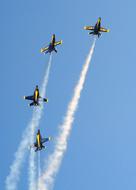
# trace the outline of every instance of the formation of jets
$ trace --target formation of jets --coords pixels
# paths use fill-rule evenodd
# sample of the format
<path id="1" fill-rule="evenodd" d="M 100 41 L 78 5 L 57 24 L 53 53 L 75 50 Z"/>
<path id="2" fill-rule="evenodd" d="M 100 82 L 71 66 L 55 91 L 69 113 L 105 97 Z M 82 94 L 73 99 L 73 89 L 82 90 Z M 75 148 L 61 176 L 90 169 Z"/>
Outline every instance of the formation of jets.
<path id="1" fill-rule="evenodd" d="M 32 101 L 29 105 L 30 106 L 38 106 L 42 105 L 39 103 L 44 102 L 48 103 L 48 99 L 40 96 L 38 85 L 37 85 L 34 91 L 33 95 L 29 96 L 24 96 L 24 99 Z M 109 29 L 108 29 L 101 27 L 101 18 L 99 17 L 95 25 L 96 26 L 85 26 L 84 29 L 87 30 L 92 31 L 88 33 L 90 34 L 99 36 L 98 37 L 98 39 L 101 35 L 101 32 L 109 32 Z M 51 140 L 51 137 L 46 138 L 42 138 L 39 128 L 38 131 L 36 135 L 36 142 L 32 143 L 34 144 L 30 146 L 34 148 L 35 148 L 35 152 L 39 151 L 46 148 L 45 147 L 43 144 Z M 47 54 L 48 53 L 52 53 L 54 50 L 57 54 L 56 46 L 60 45 L 62 44 L 62 40 L 56 42 L 55 35 L 53 33 L 51 41 L 47 47 L 45 47 L 41 48 L 41 53 Z"/>

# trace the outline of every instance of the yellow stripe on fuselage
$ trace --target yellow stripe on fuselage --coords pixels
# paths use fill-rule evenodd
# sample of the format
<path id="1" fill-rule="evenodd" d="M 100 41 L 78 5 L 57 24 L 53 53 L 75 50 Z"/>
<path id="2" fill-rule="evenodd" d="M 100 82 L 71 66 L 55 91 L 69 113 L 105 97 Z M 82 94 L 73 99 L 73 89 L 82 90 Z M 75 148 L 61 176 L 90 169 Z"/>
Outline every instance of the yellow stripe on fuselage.
<path id="1" fill-rule="evenodd" d="M 35 92 L 35 100 L 38 100 L 38 95 L 39 93 L 37 89 Z"/>
<path id="2" fill-rule="evenodd" d="M 37 142 L 39 148 L 40 146 L 40 135 L 38 133 L 37 138 Z"/>

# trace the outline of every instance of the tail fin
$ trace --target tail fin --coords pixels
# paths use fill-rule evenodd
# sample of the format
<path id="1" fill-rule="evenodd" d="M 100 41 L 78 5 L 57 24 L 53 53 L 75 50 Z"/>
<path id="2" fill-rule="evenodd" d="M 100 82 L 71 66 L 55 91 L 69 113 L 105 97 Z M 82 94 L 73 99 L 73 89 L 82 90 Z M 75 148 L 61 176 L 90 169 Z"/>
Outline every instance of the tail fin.
<path id="1" fill-rule="evenodd" d="M 34 106 L 34 102 L 31 103 L 27 105 L 31 106 L 29 107 Z"/>
<path id="2" fill-rule="evenodd" d="M 101 35 L 101 33 L 98 33 L 98 39 Z"/>
<path id="3" fill-rule="evenodd" d="M 36 153 L 38 150 L 38 148 L 36 148 L 35 151 Z"/>
<path id="4" fill-rule="evenodd" d="M 54 50 L 57 54 L 57 51 L 54 47 Z"/>
<path id="5" fill-rule="evenodd" d="M 90 32 L 88 33 L 89 35 L 94 34 L 94 32 Z"/>

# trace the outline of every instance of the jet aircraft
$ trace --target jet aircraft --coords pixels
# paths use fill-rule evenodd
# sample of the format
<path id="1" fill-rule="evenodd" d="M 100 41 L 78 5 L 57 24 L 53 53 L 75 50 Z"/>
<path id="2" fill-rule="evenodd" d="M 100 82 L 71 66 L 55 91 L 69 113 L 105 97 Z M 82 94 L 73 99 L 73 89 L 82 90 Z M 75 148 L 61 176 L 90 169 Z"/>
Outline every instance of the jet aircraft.
<path id="1" fill-rule="evenodd" d="M 40 106 L 40 101 L 47 102 L 48 102 L 48 99 L 46 98 L 42 98 L 39 94 L 39 90 L 38 85 L 37 85 L 34 91 L 34 94 L 31 96 L 24 96 L 24 99 L 29 100 L 31 100 L 33 102 L 28 105 L 30 106 Z"/>
<path id="2" fill-rule="evenodd" d="M 46 138 L 42 138 L 39 128 L 38 131 L 36 135 L 36 142 L 30 147 L 32 148 L 36 148 L 35 151 L 35 152 L 39 151 L 46 148 L 45 147 L 43 144 L 51 140 L 51 137 Z"/>
<path id="3" fill-rule="evenodd" d="M 96 24 L 94 25 L 96 26 L 85 26 L 84 28 L 85 30 L 89 30 L 93 31 L 88 33 L 90 34 L 95 35 L 98 35 L 99 38 L 101 34 L 101 32 L 107 32 L 111 31 L 108 29 L 104 29 L 106 28 L 101 27 L 101 18 L 99 17 Z"/>
<path id="4" fill-rule="evenodd" d="M 61 40 L 57 42 L 56 42 L 55 38 L 55 34 L 53 34 L 52 37 L 52 39 L 50 43 L 47 47 L 41 48 L 41 53 L 46 53 L 44 54 L 48 53 L 52 53 L 50 52 L 55 51 L 57 54 L 57 50 L 55 48 L 56 46 L 62 44 L 62 40 Z"/>

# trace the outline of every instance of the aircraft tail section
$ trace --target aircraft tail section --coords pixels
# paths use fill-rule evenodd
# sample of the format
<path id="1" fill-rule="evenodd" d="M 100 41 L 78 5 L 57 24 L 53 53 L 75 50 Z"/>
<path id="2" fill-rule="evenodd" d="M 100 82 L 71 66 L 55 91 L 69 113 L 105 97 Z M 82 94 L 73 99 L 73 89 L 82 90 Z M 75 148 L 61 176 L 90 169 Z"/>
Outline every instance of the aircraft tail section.
<path id="1" fill-rule="evenodd" d="M 38 150 L 38 146 L 35 150 L 36 153 Z"/>
<path id="2" fill-rule="evenodd" d="M 57 53 L 57 50 L 54 48 L 55 53 Z"/>
<path id="3" fill-rule="evenodd" d="M 94 34 L 94 32 L 90 32 L 87 34 L 92 35 Z"/>
<path id="4" fill-rule="evenodd" d="M 34 106 L 34 102 L 33 102 L 29 104 L 30 108 L 32 106 Z"/>

